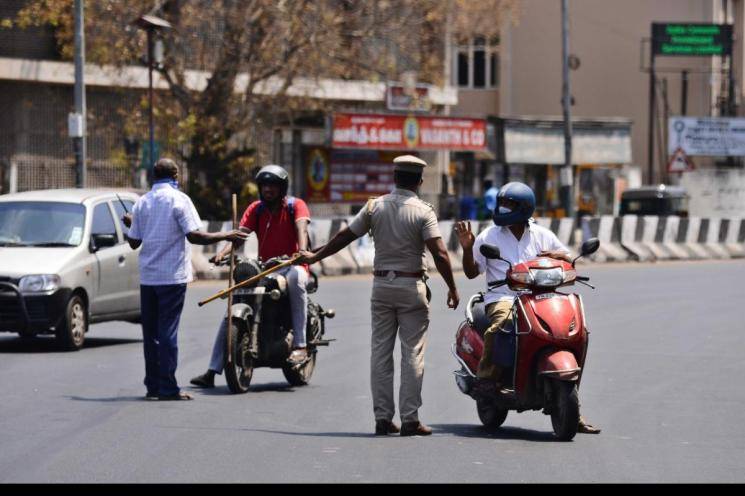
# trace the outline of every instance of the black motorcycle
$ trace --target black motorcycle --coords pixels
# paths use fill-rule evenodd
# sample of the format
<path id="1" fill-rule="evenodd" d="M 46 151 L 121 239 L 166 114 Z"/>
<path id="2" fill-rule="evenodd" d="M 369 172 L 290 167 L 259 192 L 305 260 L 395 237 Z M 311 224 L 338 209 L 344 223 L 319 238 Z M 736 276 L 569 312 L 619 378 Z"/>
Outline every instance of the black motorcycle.
<path id="1" fill-rule="evenodd" d="M 254 368 L 262 367 L 281 368 L 286 379 L 293 386 L 301 386 L 309 383 L 316 364 L 318 346 L 327 346 L 334 339 L 324 339 L 325 329 L 325 318 L 334 318 L 335 310 L 325 310 L 308 297 L 307 320 L 306 327 L 307 359 L 297 365 L 288 361 L 292 349 L 293 335 L 287 278 L 277 273 L 272 273 L 252 284 L 234 290 L 230 323 L 226 337 L 226 351 L 225 376 L 230 391 L 235 394 L 247 392 L 252 378 Z M 276 258 L 264 261 L 236 258 L 234 277 L 235 284 L 240 283 L 288 259 Z M 316 293 L 318 286 L 318 278 L 311 270 L 307 288 L 308 294 Z"/>

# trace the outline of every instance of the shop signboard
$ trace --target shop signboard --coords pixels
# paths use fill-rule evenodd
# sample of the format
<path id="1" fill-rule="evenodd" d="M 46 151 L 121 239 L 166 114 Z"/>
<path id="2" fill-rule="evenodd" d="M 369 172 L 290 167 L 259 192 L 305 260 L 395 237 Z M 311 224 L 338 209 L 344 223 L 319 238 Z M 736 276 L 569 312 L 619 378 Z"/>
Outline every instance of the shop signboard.
<path id="1" fill-rule="evenodd" d="M 332 147 L 337 149 L 410 150 L 487 151 L 486 120 L 480 119 L 401 115 L 335 113 L 332 119 Z"/>
<path id="2" fill-rule="evenodd" d="M 671 117 L 668 121 L 668 153 L 672 156 L 679 148 L 688 156 L 745 156 L 745 118 L 709 117 Z"/>
<path id="3" fill-rule="evenodd" d="M 314 147 L 305 149 L 306 177 L 306 199 L 313 203 L 335 202 L 364 203 L 370 198 L 389 193 L 394 187 L 392 161 L 398 152 L 371 150 L 331 150 L 321 147 Z"/>

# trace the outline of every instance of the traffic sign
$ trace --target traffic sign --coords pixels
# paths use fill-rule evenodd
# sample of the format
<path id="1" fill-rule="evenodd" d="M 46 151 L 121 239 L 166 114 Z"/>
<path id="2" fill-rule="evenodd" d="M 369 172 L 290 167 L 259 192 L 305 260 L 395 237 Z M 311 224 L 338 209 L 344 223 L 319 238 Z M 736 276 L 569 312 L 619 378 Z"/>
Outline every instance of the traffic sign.
<path id="1" fill-rule="evenodd" d="M 670 173 L 679 173 L 691 171 L 695 168 L 694 164 L 690 158 L 686 154 L 682 148 L 678 147 L 673 154 L 668 164 L 667 171 Z"/>

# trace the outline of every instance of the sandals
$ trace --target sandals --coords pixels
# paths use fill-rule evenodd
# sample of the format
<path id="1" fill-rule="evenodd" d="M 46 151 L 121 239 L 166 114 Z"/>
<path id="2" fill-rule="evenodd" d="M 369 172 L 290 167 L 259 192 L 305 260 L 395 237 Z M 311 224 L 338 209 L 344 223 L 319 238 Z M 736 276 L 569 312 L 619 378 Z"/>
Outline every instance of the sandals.
<path id="1" fill-rule="evenodd" d="M 588 434 L 599 434 L 602 430 L 588 423 L 584 418 L 585 417 L 580 416 L 578 427 L 578 432 Z"/>
<path id="2" fill-rule="evenodd" d="M 193 396 L 184 392 L 180 392 L 176 395 L 170 395 L 164 396 L 162 395 L 158 397 L 159 401 L 187 401 L 195 399 Z"/>

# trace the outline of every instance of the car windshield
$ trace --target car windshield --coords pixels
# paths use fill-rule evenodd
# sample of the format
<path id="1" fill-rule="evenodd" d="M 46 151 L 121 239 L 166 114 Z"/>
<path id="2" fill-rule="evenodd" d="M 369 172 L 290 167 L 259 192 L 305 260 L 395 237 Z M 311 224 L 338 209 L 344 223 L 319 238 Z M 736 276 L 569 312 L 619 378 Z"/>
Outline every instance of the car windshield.
<path id="1" fill-rule="evenodd" d="M 85 215 L 85 208 L 82 204 L 55 202 L 0 202 L 0 247 L 30 246 L 49 247 L 58 247 L 77 246 L 82 242 L 83 238 Z"/>

